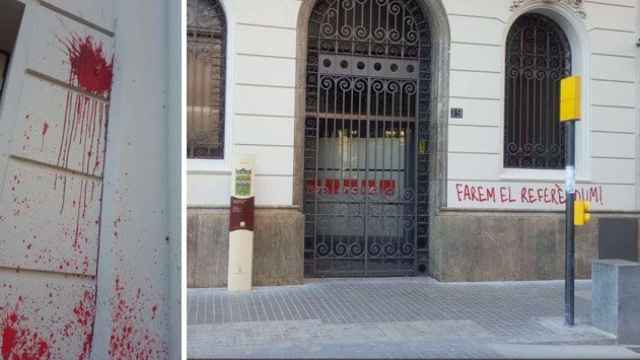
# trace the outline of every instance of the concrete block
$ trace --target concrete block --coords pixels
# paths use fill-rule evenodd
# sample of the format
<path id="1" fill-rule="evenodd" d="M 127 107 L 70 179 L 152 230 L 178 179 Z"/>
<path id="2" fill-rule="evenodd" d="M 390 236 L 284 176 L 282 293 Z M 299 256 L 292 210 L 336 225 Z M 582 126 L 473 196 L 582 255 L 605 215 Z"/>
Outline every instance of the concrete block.
<path id="1" fill-rule="evenodd" d="M 228 232 L 229 220 L 228 209 L 190 210 L 188 211 L 187 230 L 187 255 L 188 287 L 226 287 L 227 277 L 228 253 Z"/>
<path id="2" fill-rule="evenodd" d="M 592 322 L 594 326 L 617 336 L 619 344 L 640 344 L 640 296 L 640 263 L 614 259 L 594 260 L 592 264 Z"/>

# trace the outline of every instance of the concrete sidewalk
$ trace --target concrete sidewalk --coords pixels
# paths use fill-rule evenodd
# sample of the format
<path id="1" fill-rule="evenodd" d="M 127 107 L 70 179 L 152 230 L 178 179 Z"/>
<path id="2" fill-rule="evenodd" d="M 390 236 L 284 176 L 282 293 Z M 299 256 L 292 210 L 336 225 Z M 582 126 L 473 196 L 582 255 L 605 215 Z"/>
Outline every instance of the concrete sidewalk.
<path id="1" fill-rule="evenodd" d="M 259 288 L 249 293 L 233 294 L 223 289 L 188 289 L 188 333 L 187 346 L 189 358 L 243 357 L 274 358 L 560 358 L 640 358 L 640 354 L 630 347 L 617 345 L 615 338 L 590 326 L 591 281 L 579 281 L 576 286 L 576 327 L 568 328 L 563 325 L 563 281 L 537 282 L 472 283 L 443 284 L 427 278 L 312 280 L 301 286 Z"/>

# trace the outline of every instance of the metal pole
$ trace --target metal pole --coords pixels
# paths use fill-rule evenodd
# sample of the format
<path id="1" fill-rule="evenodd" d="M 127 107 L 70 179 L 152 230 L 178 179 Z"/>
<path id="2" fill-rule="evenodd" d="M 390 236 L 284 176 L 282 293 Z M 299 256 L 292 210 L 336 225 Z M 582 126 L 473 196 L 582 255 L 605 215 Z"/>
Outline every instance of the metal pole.
<path id="1" fill-rule="evenodd" d="M 566 190 L 566 197 L 565 250 L 565 324 L 568 326 L 574 326 L 574 299 L 575 277 L 575 244 L 574 213 L 575 191 L 575 121 L 566 121 L 566 182 L 565 186 Z"/>

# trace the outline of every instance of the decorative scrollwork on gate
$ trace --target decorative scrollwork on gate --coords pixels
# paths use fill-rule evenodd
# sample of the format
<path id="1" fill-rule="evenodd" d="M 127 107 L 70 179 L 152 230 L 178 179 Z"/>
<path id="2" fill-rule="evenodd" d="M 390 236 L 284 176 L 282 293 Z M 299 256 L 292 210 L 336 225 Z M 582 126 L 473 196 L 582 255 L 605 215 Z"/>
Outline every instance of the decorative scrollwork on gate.
<path id="1" fill-rule="evenodd" d="M 428 22 L 416 0 L 322 0 L 313 8 L 309 24 L 304 155 L 305 197 L 305 268 L 309 275 L 372 275 L 413 274 L 416 269 L 417 252 L 428 250 L 428 170 L 429 154 L 424 150 L 429 130 L 431 71 L 431 36 Z"/>

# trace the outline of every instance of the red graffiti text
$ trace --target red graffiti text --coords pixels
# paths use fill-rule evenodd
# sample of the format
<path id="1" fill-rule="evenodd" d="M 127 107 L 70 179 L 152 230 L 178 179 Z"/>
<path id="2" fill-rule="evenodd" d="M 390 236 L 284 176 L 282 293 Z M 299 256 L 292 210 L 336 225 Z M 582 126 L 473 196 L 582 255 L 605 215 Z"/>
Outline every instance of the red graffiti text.
<path id="1" fill-rule="evenodd" d="M 564 190 L 559 184 L 554 184 L 547 186 L 521 186 L 515 188 L 511 186 L 488 186 L 474 185 L 458 183 L 456 187 L 457 202 L 487 203 L 496 204 L 508 204 L 512 203 L 531 204 L 565 205 L 566 200 L 566 195 Z M 592 186 L 585 188 L 578 188 L 576 191 L 576 198 L 586 200 L 600 204 L 604 204 L 603 191 L 601 186 Z"/>

